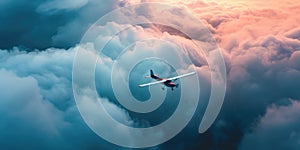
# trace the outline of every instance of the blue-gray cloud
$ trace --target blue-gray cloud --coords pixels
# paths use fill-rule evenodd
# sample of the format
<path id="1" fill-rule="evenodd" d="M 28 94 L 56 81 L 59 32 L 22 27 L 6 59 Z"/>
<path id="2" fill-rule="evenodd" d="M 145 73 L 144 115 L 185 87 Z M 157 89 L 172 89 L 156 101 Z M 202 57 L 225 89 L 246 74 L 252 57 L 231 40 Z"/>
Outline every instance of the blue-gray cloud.
<path id="1" fill-rule="evenodd" d="M 103 140 L 93 133 L 86 125 L 80 116 L 75 104 L 73 97 L 71 84 L 72 72 L 72 63 L 75 52 L 74 48 L 68 50 L 62 49 L 55 49 L 51 48 L 41 52 L 32 52 L 28 53 L 17 48 L 13 48 L 15 49 L 10 51 L 0 50 L 0 84 L 0 93 L 1 97 L 0 102 L 0 119 L 1 123 L 0 128 L 1 135 L 0 136 L 1 141 L 0 144 L 1 149 L 93 149 L 97 148 L 104 149 L 112 148 L 123 149 L 123 148 L 115 146 Z M 107 100 L 102 99 L 104 105 L 108 112 L 118 120 L 123 123 L 129 125 L 134 123 L 125 111 Z M 110 130 L 114 130 L 113 126 Z"/>
<path id="2" fill-rule="evenodd" d="M 299 109 L 300 105 L 299 101 L 293 100 L 283 100 L 288 104 L 281 106 L 283 105 L 277 105 L 273 104 L 267 109 L 265 114 L 260 118 L 258 123 L 250 133 L 246 133 L 240 146 L 240 150 L 248 150 L 252 149 L 263 150 L 268 149 L 279 150 L 284 149 L 295 150 L 299 148 L 300 144 L 300 138 L 299 134 L 300 130 L 300 122 L 299 113 L 300 113 Z"/>
<path id="3" fill-rule="evenodd" d="M 59 148 L 55 145 L 62 143 L 60 132 L 60 130 L 69 124 L 63 120 L 61 112 L 58 110 L 48 101 L 43 100 L 43 96 L 40 94 L 39 89 L 38 82 L 32 77 L 20 77 L 16 76 L 13 72 L 2 69 L 0 71 L 1 80 L 0 82 L 1 98 L 0 105 L 1 116 L 0 114 L 1 126 L 0 128 L 1 132 L 0 141 L 1 149 L 18 149 L 22 148 L 26 145 L 26 149 L 46 149 Z"/>
<path id="4" fill-rule="evenodd" d="M 48 0 L 46 1 L 40 0 L 33 2 L 29 2 L 25 0 L 4 0 L 0 2 L 0 18 L 1 22 L 0 27 L 0 48 L 11 48 L 15 46 L 23 46 L 30 49 L 44 49 L 50 47 L 56 47 L 67 48 L 73 46 L 80 41 L 81 37 L 86 29 L 99 18 L 121 4 L 118 0 L 105 1 L 107 0 L 78 0 L 74 1 L 70 0 L 65 0 L 61 1 L 55 0 Z"/>
<path id="5" fill-rule="evenodd" d="M 2 115 L 0 120 L 8 120 L 2 125 L 7 128 L 2 128 L 3 133 L 1 147 L 9 149 L 16 149 L 27 146 L 22 143 L 23 140 L 30 144 L 29 149 L 50 149 L 54 148 L 79 149 L 86 149 L 91 147 L 102 148 L 120 148 L 106 142 L 102 139 L 96 136 L 87 126 L 81 118 L 74 101 L 73 97 L 71 80 L 72 76 L 72 65 L 76 48 L 67 49 L 59 49 L 51 48 L 41 51 L 26 52 L 16 47 L 10 50 L 0 50 L 1 82 L 2 88 L 9 87 L 17 90 L 14 91 L 1 90 L 3 98 L 2 102 L 4 103 L 0 109 L 5 114 L 9 114 L 12 109 L 5 109 L 10 106 L 5 102 L 10 102 L 13 107 L 18 106 L 21 108 L 14 111 L 17 117 L 6 115 Z M 168 118 L 172 113 L 177 104 L 175 103 L 176 95 L 170 96 L 163 107 L 148 117 L 134 113 L 128 112 L 116 105 L 116 100 L 111 90 L 110 76 L 113 56 L 106 58 L 103 64 L 97 68 L 96 75 L 101 77 L 96 86 L 100 89 L 105 88 L 104 93 L 101 89 L 99 93 L 108 112 L 117 120 L 125 124 L 132 126 L 149 126 L 149 123 L 153 124 L 157 124 Z M 140 83 L 143 76 L 149 74 L 149 68 L 145 66 L 147 63 L 135 69 L 132 75 L 132 83 Z M 161 64 L 162 63 L 149 62 L 156 72 L 163 76 L 167 76 L 166 70 L 171 71 L 169 66 L 166 67 Z M 167 45 L 157 45 L 157 51 L 144 50 L 142 43 L 135 51 L 142 50 L 146 53 L 156 53 L 166 50 Z M 193 132 L 195 138 L 197 134 L 197 126 L 191 126 L 184 131 L 184 135 L 189 135 Z M 139 28 L 135 28 L 125 31 L 138 37 L 142 36 Z M 201 76 L 205 77 L 209 76 L 207 67 L 197 68 Z M 41 136 L 43 141 L 51 141 L 55 143 L 47 142 L 36 144 L 33 142 Z M 36 105 L 27 108 L 27 105 L 22 105 L 24 99 Z M 39 124 L 34 124 L 31 121 L 32 117 L 37 119 L 42 118 Z M 11 130 L 21 130 L 28 131 L 28 133 L 18 132 L 11 134 Z M 8 128 L 12 119 L 14 124 L 19 124 L 13 128 Z M 167 144 L 163 147 L 177 147 L 177 145 L 172 146 L 173 141 L 171 144 Z M 136 92 L 132 92 L 139 96 L 145 98 L 143 94 Z M 149 34 L 155 34 L 154 30 L 147 29 Z M 207 85 L 207 79 L 205 78 L 200 82 Z M 114 130 L 114 127 L 109 125 L 107 131 Z M 179 136 L 175 141 L 184 139 L 184 136 Z M 113 48 L 115 43 L 120 43 L 124 46 L 121 41 L 112 42 Z M 29 115 L 23 115 L 22 110 L 26 110 Z M 94 104 L 86 104 L 92 110 Z M 104 28 L 115 28 L 109 24 Z M 136 86 L 132 86 L 133 91 L 138 90 Z M 25 93 L 29 89 L 35 90 L 33 92 Z M 20 137 L 16 141 L 12 140 L 13 137 Z M 168 34 L 166 38 L 176 38 Z M 48 128 L 40 124 L 52 125 Z M 96 39 L 107 38 L 104 36 L 100 36 Z M 107 51 L 113 50 L 108 45 Z M 38 107 L 42 109 L 32 109 L 32 107 Z M 13 142 L 20 143 L 17 145 L 11 144 Z M 131 50 L 130 52 L 123 55 L 131 55 Z M 38 133 L 32 132 L 35 128 Z M 200 119 L 196 119 L 196 125 Z M 7 134 L 11 137 L 6 139 Z M 126 58 L 130 60 L 132 56 Z M 129 43 L 126 40 L 122 42 Z M 15 97 L 13 95 L 22 95 Z M 12 79 L 16 79 L 13 83 Z M 145 119 L 138 119 L 140 117 Z M 129 141 L 132 139 L 125 139 Z"/>

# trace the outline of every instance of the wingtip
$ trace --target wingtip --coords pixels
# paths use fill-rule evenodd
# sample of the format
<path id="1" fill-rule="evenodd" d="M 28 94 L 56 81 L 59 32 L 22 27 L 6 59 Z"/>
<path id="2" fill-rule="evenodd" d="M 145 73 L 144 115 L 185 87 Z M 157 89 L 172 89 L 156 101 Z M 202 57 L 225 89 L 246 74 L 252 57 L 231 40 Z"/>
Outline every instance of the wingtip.
<path id="1" fill-rule="evenodd" d="M 190 72 L 189 75 L 197 74 L 196 73 L 196 72 Z"/>

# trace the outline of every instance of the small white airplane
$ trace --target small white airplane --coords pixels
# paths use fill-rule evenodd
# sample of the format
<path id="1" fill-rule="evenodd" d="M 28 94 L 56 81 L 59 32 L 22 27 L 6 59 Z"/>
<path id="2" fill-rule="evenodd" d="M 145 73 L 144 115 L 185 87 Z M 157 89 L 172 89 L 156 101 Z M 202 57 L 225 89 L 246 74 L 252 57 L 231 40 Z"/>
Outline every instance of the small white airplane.
<path id="1" fill-rule="evenodd" d="M 154 74 L 152 70 L 150 70 L 150 76 L 145 76 L 151 78 L 152 78 L 156 80 L 157 80 L 157 81 L 144 84 L 138 85 L 140 87 L 144 87 L 152 85 L 161 83 L 162 84 L 165 86 L 170 87 L 171 87 L 172 92 L 174 89 L 174 87 L 178 87 L 179 84 L 175 84 L 174 81 L 178 80 L 177 79 L 185 77 L 196 74 L 195 72 L 192 72 L 185 74 L 174 77 L 168 78 L 161 78 L 157 76 L 159 75 Z M 162 89 L 164 90 L 164 86 Z"/>

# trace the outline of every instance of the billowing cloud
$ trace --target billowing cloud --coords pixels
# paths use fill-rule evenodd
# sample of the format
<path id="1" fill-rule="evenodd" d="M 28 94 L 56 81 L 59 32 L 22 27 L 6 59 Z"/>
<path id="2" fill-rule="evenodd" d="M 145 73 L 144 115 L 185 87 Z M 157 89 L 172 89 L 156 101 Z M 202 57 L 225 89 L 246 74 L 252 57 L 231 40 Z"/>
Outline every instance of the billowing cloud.
<path id="1" fill-rule="evenodd" d="M 30 3 L 25 0 L 5 0 L 0 2 L 0 10 L 2 23 L 0 25 L 0 48 L 7 48 L 9 49 L 15 46 L 21 46 L 31 49 L 45 49 L 51 47 L 67 48 L 75 46 L 80 40 L 85 30 L 99 18 L 120 5 L 119 0 L 113 0 L 109 1 L 103 0 L 65 0 L 61 1 L 57 0 L 50 0 L 44 1 L 40 0 Z"/>
<path id="2" fill-rule="evenodd" d="M 266 149 L 272 146 L 281 149 L 293 149 L 299 146 L 298 128 L 299 124 L 298 111 L 299 107 L 300 65 L 299 2 L 292 0 L 284 1 L 236 1 L 232 2 L 207 0 L 203 1 L 172 1 L 166 0 L 162 2 L 180 6 L 175 12 L 180 16 L 181 9 L 188 9 L 204 23 L 214 35 L 225 57 L 228 75 L 228 86 L 224 106 L 220 115 L 212 128 L 207 132 L 201 135 L 196 132 L 200 121 L 199 117 L 207 103 L 201 102 L 201 108 L 192 122 L 183 132 L 170 141 L 159 147 L 163 149 L 200 149 L 253 149 L 257 148 Z M 0 51 L 0 82 L 1 95 L 0 116 L 1 122 L 7 122 L 0 125 L 2 144 L 6 148 L 13 148 L 11 142 L 13 137 L 19 137 L 16 142 L 24 141 L 31 142 L 41 140 L 42 143 L 30 149 L 56 148 L 54 144 L 63 145 L 67 148 L 76 148 L 80 149 L 89 148 L 112 148 L 112 145 L 100 139 L 85 126 L 75 106 L 72 95 L 71 84 L 72 61 L 75 54 L 73 47 L 69 50 L 51 48 L 44 51 L 27 53 L 17 48 L 13 48 L 8 51 L 4 50 Z M 0 14 L 0 19 L 9 21 L 0 25 L 0 46 L 4 48 L 21 45 L 32 48 L 55 46 L 56 47 L 69 47 L 78 42 L 81 36 L 90 24 L 106 12 L 117 6 L 133 4 L 150 1 L 123 1 L 119 3 L 115 1 L 106 2 L 102 1 L 92 1 L 78 0 L 71 4 L 69 0 L 61 1 L 66 5 L 60 5 L 57 0 L 35 3 L 30 3 L 23 1 L 14 2 L 5 0 L 0 2 Z M 110 85 L 110 77 L 112 62 L 119 52 L 127 45 L 136 40 L 143 38 L 152 37 L 166 39 L 173 42 L 181 42 L 185 44 L 181 48 L 185 50 L 192 50 L 189 39 L 179 35 L 168 29 L 156 27 L 156 29 L 139 26 L 131 27 L 130 29 L 112 40 L 105 53 L 107 58 L 96 73 L 103 75 L 97 84 L 100 95 L 104 97 L 103 101 L 112 114 L 123 123 L 135 126 L 136 118 L 143 117 L 119 107 L 113 95 Z M 203 58 L 199 59 L 199 52 L 193 50 L 190 54 L 200 76 L 201 83 L 209 87 L 210 81 L 210 71 Z M 156 114 L 145 119 L 144 125 L 159 123 L 168 116 Z M 100 28 L 109 32 L 124 26 L 116 23 L 109 23 L 108 25 Z M 168 101 L 167 106 L 160 110 L 168 114 L 172 113 L 174 102 Z M 198 25 L 186 23 L 182 26 L 192 32 Z M 110 37 L 104 35 L 94 39 L 98 44 Z M 147 72 L 139 71 L 138 66 L 132 76 L 136 77 L 138 73 L 146 76 Z M 210 89 L 201 89 L 204 100 L 208 95 Z M 142 95 L 138 92 L 133 92 L 137 98 L 144 99 L 147 94 Z M 166 13 L 160 17 L 168 21 L 173 21 Z M 159 68 L 159 63 L 152 66 L 158 68 L 158 72 L 169 69 Z M 33 122 L 29 122 L 26 118 L 40 118 Z M 52 143 L 43 143 L 43 140 L 54 139 Z M 293 99 L 290 104 L 286 105 L 286 99 Z M 10 125 L 18 130 L 24 132 L 14 132 Z M 7 106 L 14 107 L 16 111 L 11 111 Z M 17 90 L 13 92 L 5 88 L 7 87 Z M 17 11 L 8 11 L 10 7 Z M 140 82 L 130 79 L 135 84 Z M 152 10 L 135 10 L 147 12 Z M 24 134 L 32 138 L 24 138 Z M 40 138 L 40 133 L 46 134 Z M 20 17 L 20 14 L 28 17 Z M 29 133 L 24 131 L 35 131 Z M 133 54 L 135 49 L 131 49 Z M 31 109 L 37 107 L 41 109 Z M 142 89 L 134 89 L 138 91 Z"/>
<path id="3" fill-rule="evenodd" d="M 59 148 L 54 145 L 63 141 L 61 141 L 60 129 L 65 127 L 69 124 L 63 120 L 61 112 L 53 106 L 53 104 L 48 101 L 43 99 L 43 97 L 40 93 L 38 83 L 33 77 L 19 77 L 12 72 L 2 69 L 0 71 L 1 80 L 0 81 L 1 85 L 0 87 L 1 95 L 0 108 L 1 116 L 0 114 L 1 126 L 0 128 L 1 132 L 0 141 L 1 148 L 6 149 L 19 149 L 26 145 L 27 148 L 32 149 L 46 149 Z M 26 144 L 31 141 L 35 141 L 34 143 Z"/>
<path id="4" fill-rule="evenodd" d="M 61 145 L 67 148 L 88 148 L 93 146 L 102 148 L 109 147 L 115 147 L 98 138 L 90 131 L 86 131 L 88 128 L 81 119 L 74 102 L 71 84 L 72 72 L 72 65 L 75 54 L 75 47 L 67 50 L 51 48 L 41 51 L 27 52 L 15 47 L 11 50 L 1 50 L 0 56 L 0 66 L 7 72 L 11 72 L 10 76 L 23 79 L 31 79 L 36 84 L 31 84 L 25 85 L 22 89 L 24 90 L 30 87 L 35 87 L 36 95 L 39 95 L 39 99 L 31 99 L 32 94 L 28 93 L 28 98 L 38 104 L 44 102 L 49 106 L 49 110 L 45 108 L 45 113 L 54 118 L 59 118 L 52 122 L 56 131 L 59 136 L 54 142 L 58 142 L 57 146 Z M 104 51 L 105 57 L 103 61 L 98 64 L 96 72 L 97 77 L 101 77 L 97 83 L 97 87 L 99 89 L 100 100 L 110 114 L 117 120 L 129 126 L 145 127 L 151 124 L 158 124 L 168 118 L 173 112 L 176 107 L 176 97 L 179 95 L 170 95 L 165 105 L 148 117 L 138 115 L 132 112 L 128 112 L 116 105 L 117 102 L 111 90 L 111 84 L 110 80 L 111 74 L 111 68 L 113 61 L 123 48 L 134 41 L 141 38 L 158 37 L 162 36 L 162 41 L 169 41 L 178 42 L 184 39 L 183 46 L 188 49 L 189 45 L 184 45 L 186 41 L 184 37 L 180 37 L 173 35 L 158 32 L 150 27 L 144 29 L 140 26 L 129 26 L 130 28 L 122 33 L 120 37 L 114 38 Z M 187 66 L 187 61 L 179 56 L 187 51 L 183 52 L 170 42 L 163 44 L 163 42 L 154 43 L 154 45 L 144 45 L 149 43 L 139 42 L 127 52 L 123 54 L 126 63 L 132 61 L 136 54 L 141 55 L 150 54 L 159 56 L 167 54 L 173 49 L 178 49 L 172 55 L 172 59 L 183 66 Z M 124 25 L 110 23 L 102 27 L 105 32 L 94 39 L 99 44 L 103 44 L 102 41 L 109 37 L 110 33 Z M 168 75 L 167 71 L 175 71 L 168 66 L 164 66 L 160 63 L 149 62 L 156 72 L 164 76 Z M 136 76 L 141 74 L 149 75 L 147 62 L 134 70 Z M 101 118 L 101 114 L 94 114 L 97 107 L 94 107 L 97 103 L 87 103 L 84 105 L 90 109 L 90 114 Z M 72 140 L 78 141 L 80 136 L 73 130 L 81 130 L 86 134 L 83 141 L 73 144 Z M 202 70 L 201 76 L 205 77 L 209 76 L 207 67 L 200 67 L 196 70 Z M 115 131 L 119 131 L 114 125 L 106 124 L 107 132 Z M 32 149 L 44 148 L 52 148 L 46 143 L 41 143 Z M 17 148 L 9 143 L 10 139 L 7 141 L 3 139 L 3 143 L 7 144 L 5 148 Z M 132 82 L 137 84 L 141 82 L 141 75 L 136 78 L 131 78 Z M 19 96 L 13 103 L 17 106 L 23 100 Z M 27 123 L 27 121 L 16 119 L 17 124 Z M 34 142 L 34 137 L 25 139 L 29 143 Z M 139 96 L 145 99 L 145 96 L 138 92 L 132 92 Z M 133 86 L 133 91 L 141 90 L 137 86 Z M 204 78 L 201 82 L 208 84 L 208 79 Z M 16 136 L 25 137 L 22 133 L 10 136 Z M 127 142 L 139 142 L 129 138 Z M 29 127 L 20 126 L 26 130 L 31 130 Z M 3 118 L 14 119 L 14 118 L 4 115 Z M 192 130 L 197 131 L 196 125 L 192 127 Z M 2 82 L 4 86 L 12 83 Z M 40 129 L 40 126 L 32 125 L 35 128 Z M 12 101 L 9 95 L 7 101 Z M 142 89 L 143 92 L 147 92 L 147 89 Z M 21 86 L 21 84 L 15 84 L 14 86 Z M 2 80 L 7 80 L 5 75 Z M 45 140 L 50 140 L 45 135 Z M 18 95 L 19 91 L 13 93 Z M 190 131 L 186 131 L 185 134 L 190 133 Z M 22 116 L 20 112 L 17 116 Z M 117 74 L 119 77 L 123 74 Z M 36 113 L 29 110 L 30 113 Z M 144 117 L 144 120 L 138 117 Z M 102 92 L 103 87 L 106 87 Z M 87 99 L 89 94 L 87 93 Z"/>
<path id="5" fill-rule="evenodd" d="M 265 2 L 259 1 L 216 1 L 212 0 L 202 1 L 170 1 L 166 0 L 162 2 L 176 5 L 180 7 L 186 7 L 206 25 L 214 35 L 219 45 L 222 50 L 226 60 L 228 75 L 228 87 L 224 106 L 218 120 L 210 131 L 212 135 L 212 139 L 206 138 L 201 146 L 206 147 L 221 147 L 225 149 L 235 149 L 245 133 L 255 122 L 259 116 L 264 114 L 267 110 L 269 105 L 273 103 L 277 103 L 283 99 L 293 98 L 298 100 L 300 96 L 298 91 L 300 83 L 296 80 L 300 77 L 298 55 L 300 49 L 299 32 L 299 8 L 299 2 L 292 0 L 283 3 L 280 1 Z M 128 1 L 128 3 L 139 3 L 143 1 Z"/>
<path id="6" fill-rule="evenodd" d="M 274 104 L 269 107 L 266 112 L 260 119 L 258 123 L 250 133 L 246 134 L 241 143 L 240 148 L 241 150 L 254 149 L 261 150 L 266 149 L 270 149 L 279 150 L 284 149 L 295 150 L 299 148 L 300 143 L 300 139 L 299 132 L 300 132 L 299 125 L 300 125 L 299 110 L 300 105 L 299 101 L 291 100 L 289 104 L 282 106 Z"/>
<path id="7" fill-rule="evenodd" d="M 115 148 L 122 149 L 106 142 L 97 136 L 86 126 L 77 109 L 73 97 L 71 82 L 72 74 L 72 64 L 75 51 L 73 48 L 68 50 L 60 49 L 48 49 L 42 52 L 32 52 L 28 53 L 17 48 L 9 52 L 2 49 L 0 53 L 0 64 L 1 68 L 0 73 L 0 93 L 1 97 L 0 116 L 1 123 L 0 127 L 1 137 L 0 147 L 4 149 L 18 149 L 22 148 L 31 149 L 59 149 L 64 148 L 68 149 L 109 148 Z M 124 109 L 120 108 L 108 100 L 104 98 L 100 100 L 110 115 L 126 125 L 134 125 L 134 121 L 130 117 Z M 116 130 L 116 127 L 107 124 L 108 130 L 106 131 Z M 93 104 L 87 104 L 92 111 Z"/>

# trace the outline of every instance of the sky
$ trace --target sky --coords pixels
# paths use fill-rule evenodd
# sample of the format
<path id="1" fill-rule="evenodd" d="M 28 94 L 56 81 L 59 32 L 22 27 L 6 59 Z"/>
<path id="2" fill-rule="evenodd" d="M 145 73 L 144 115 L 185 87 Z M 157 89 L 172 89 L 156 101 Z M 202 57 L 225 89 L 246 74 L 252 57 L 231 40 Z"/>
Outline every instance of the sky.
<path id="1" fill-rule="evenodd" d="M 178 87 L 173 93 L 170 89 L 162 91 L 160 86 L 142 89 L 134 85 L 141 83 L 153 81 L 142 77 L 149 74 L 149 68 L 155 68 L 155 72 L 161 76 L 174 76 L 187 70 L 196 69 L 200 90 L 184 91 L 189 93 L 200 92 L 199 104 L 185 105 L 188 110 L 197 106 L 195 113 L 185 128 L 172 139 L 162 144 L 146 148 L 158 150 L 172 149 L 179 150 L 194 149 L 215 150 L 282 149 L 295 150 L 300 147 L 300 24 L 300 2 L 295 0 L 275 1 L 245 0 L 233 1 L 221 0 L 164 0 L 159 2 L 176 7 L 170 13 L 166 12 L 158 16 L 159 21 L 166 23 L 174 23 L 180 27 L 179 31 L 159 25 L 140 25 L 122 24 L 126 15 L 105 24 L 94 24 L 99 18 L 116 9 L 147 2 L 158 2 L 154 0 L 39 0 L 29 2 L 24 0 L 1 0 L 0 6 L 0 149 L 132 149 L 113 144 L 98 136 L 90 122 L 87 123 L 80 110 L 86 110 L 88 116 L 104 118 L 105 114 L 97 113 L 99 109 L 96 102 L 101 102 L 108 113 L 117 121 L 128 126 L 139 128 L 158 125 L 171 116 L 180 102 L 181 91 L 187 88 Z M 226 69 L 226 91 L 222 108 L 218 116 L 210 128 L 202 134 L 198 134 L 198 127 L 210 97 L 212 82 L 209 60 L 199 49 L 195 48 L 191 39 L 201 43 L 204 49 L 210 41 L 203 29 L 210 32 L 223 56 Z M 77 69 L 72 64 L 77 61 L 77 50 L 81 48 L 90 50 L 82 66 L 86 67 L 90 59 L 98 56 L 94 51 L 104 46 L 100 61 L 97 61 L 95 67 L 95 88 L 99 98 L 93 99 L 90 89 L 82 91 L 85 103 L 81 104 L 84 108 L 78 108 L 78 102 L 74 97 L 72 72 Z M 134 112 L 121 105 L 117 92 L 126 100 L 137 99 L 145 102 L 153 92 L 162 94 L 157 97 L 165 97 L 163 104 L 156 110 L 147 114 Z M 149 21 L 157 9 L 150 7 L 146 9 L 132 9 L 129 13 L 138 14 L 140 20 Z M 162 61 L 150 60 L 139 62 L 132 68 L 132 72 L 128 74 L 128 68 L 135 63 L 134 60 L 144 56 L 162 56 L 172 62 L 177 68 Z M 105 126 L 105 134 L 127 133 L 127 130 L 99 120 L 92 123 Z M 79 74 L 79 81 L 74 83 L 84 87 L 89 76 L 84 69 Z M 117 89 L 115 81 L 121 83 L 123 75 L 128 77 L 129 86 Z M 144 141 L 133 136 L 121 139 L 128 143 L 140 143 Z M 190 22 L 190 15 L 199 20 L 201 24 Z M 157 139 L 163 138 L 165 131 L 157 133 Z M 127 28 L 117 35 L 112 36 L 116 31 Z M 115 66 L 115 60 L 122 62 Z M 185 59 L 185 55 L 189 56 L 190 60 Z M 182 34 L 183 29 L 188 35 Z M 203 32 L 197 34 L 198 29 Z M 107 39 L 110 43 L 105 45 Z"/>

